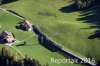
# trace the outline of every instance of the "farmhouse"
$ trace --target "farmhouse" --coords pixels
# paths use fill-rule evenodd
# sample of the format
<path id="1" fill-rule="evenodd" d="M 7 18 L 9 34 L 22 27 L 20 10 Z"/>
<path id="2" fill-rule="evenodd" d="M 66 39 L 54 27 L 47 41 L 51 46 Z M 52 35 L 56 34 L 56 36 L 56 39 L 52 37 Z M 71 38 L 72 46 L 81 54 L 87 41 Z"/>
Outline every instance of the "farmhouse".
<path id="1" fill-rule="evenodd" d="M 31 31 L 32 29 L 32 23 L 28 22 L 30 21 L 24 20 L 22 24 L 22 26 L 24 26 L 27 31 Z"/>
<path id="2" fill-rule="evenodd" d="M 12 33 L 7 31 L 3 31 L 0 36 L 0 42 L 11 43 L 15 41 L 15 39 Z"/>

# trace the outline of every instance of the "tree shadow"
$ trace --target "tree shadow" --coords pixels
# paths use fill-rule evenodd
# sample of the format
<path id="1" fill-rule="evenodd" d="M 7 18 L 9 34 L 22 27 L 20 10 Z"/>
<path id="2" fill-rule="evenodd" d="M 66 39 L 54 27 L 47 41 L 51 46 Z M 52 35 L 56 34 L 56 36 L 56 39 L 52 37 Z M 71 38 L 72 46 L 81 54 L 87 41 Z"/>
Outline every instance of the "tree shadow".
<path id="1" fill-rule="evenodd" d="M 99 6 L 97 7 L 91 8 L 87 10 L 79 12 L 83 15 L 81 15 L 79 16 L 83 18 L 79 18 L 76 20 L 80 21 L 84 21 L 84 23 L 92 23 L 97 25 L 98 26 L 99 24 L 100 26 L 100 17 L 99 19 L 100 15 L 99 10 L 100 12 Z M 96 27 L 96 26 L 95 26 L 95 27 Z"/>
<path id="2" fill-rule="evenodd" d="M 7 4 L 12 2 L 19 1 L 17 0 L 3 0 L 2 3 L 3 4 Z"/>
<path id="3" fill-rule="evenodd" d="M 19 22 L 18 25 L 15 26 L 16 29 L 19 29 L 23 31 L 27 31 L 26 28 L 21 24 L 24 22 Z"/>
<path id="4" fill-rule="evenodd" d="M 39 35 L 38 40 L 40 44 L 41 45 L 52 52 L 55 52 L 59 50 L 58 48 L 54 46 L 52 41 L 48 40 L 45 36 L 40 36 Z"/>
<path id="5" fill-rule="evenodd" d="M 87 38 L 89 39 L 93 39 L 97 38 L 100 39 L 100 30 L 95 31 L 92 35 L 91 35 Z"/>
<path id="6" fill-rule="evenodd" d="M 60 9 L 58 10 L 64 13 L 69 13 L 78 11 L 75 4 L 74 3 L 68 6 L 63 7 Z"/>
<path id="7" fill-rule="evenodd" d="M 98 0 L 97 0 L 95 1 L 88 7 L 84 8 L 84 9 L 79 11 L 76 6 L 75 3 L 72 3 L 71 5 L 64 7 L 63 7 L 60 9 L 58 10 L 64 13 L 70 13 L 78 11 L 82 14 L 78 16 L 80 16 L 81 17 L 77 18 L 77 21 L 85 21 L 82 23 L 94 24 L 92 25 L 91 26 L 87 28 L 82 28 L 85 29 L 94 29 L 95 28 L 100 29 L 100 1 Z M 99 35 L 100 31 L 98 30 L 96 31 L 93 33 L 91 33 L 93 34 L 89 36 L 88 39 L 91 39 L 100 38 L 100 33 Z"/>
<path id="8" fill-rule="evenodd" d="M 32 46 L 29 44 L 25 44 L 24 43 L 16 45 L 17 47 L 24 46 Z"/>
<path id="9" fill-rule="evenodd" d="M 17 26 L 14 27 L 17 29 L 19 29 L 23 31 L 27 31 L 25 27 L 21 25 Z"/>
<path id="10" fill-rule="evenodd" d="M 78 15 L 81 17 L 76 19 L 79 21 L 85 21 L 82 23 L 86 23 L 91 24 L 91 26 L 85 29 L 94 29 L 95 28 L 100 29 L 100 1 L 98 0 L 96 0 L 91 6 L 91 7 L 85 10 L 80 11 L 81 15 Z M 100 38 L 100 30 L 96 30 L 93 34 L 88 37 L 88 39 L 91 39 Z"/>
<path id="11" fill-rule="evenodd" d="M 9 11 L 11 13 L 12 13 L 20 17 L 25 19 L 26 18 L 22 16 L 16 12 L 12 10 L 6 10 Z"/>
<path id="12" fill-rule="evenodd" d="M 17 44 L 19 45 L 15 45 L 18 46 L 29 46 L 25 44 Z"/>

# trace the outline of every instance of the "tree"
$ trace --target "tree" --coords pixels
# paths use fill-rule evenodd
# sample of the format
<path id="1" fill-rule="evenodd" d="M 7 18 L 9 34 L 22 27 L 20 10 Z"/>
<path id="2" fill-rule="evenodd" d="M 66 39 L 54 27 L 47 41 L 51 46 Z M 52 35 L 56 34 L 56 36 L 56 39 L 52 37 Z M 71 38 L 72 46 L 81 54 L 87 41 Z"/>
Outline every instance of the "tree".
<path id="1" fill-rule="evenodd" d="M 2 0 L 0 0 L 0 4 L 2 4 Z"/>
<path id="2" fill-rule="evenodd" d="M 28 44 L 26 43 L 28 42 L 24 41 L 24 45 Z"/>
<path id="3" fill-rule="evenodd" d="M 24 61 L 22 60 L 19 61 L 20 65 L 18 66 L 24 66 Z"/>
<path id="4" fill-rule="evenodd" d="M 75 3 L 78 9 L 83 9 L 91 5 L 95 0 L 75 0 Z"/>
<path id="5" fill-rule="evenodd" d="M 0 58 L 1 57 L 0 59 L 1 61 L 0 65 L 3 66 L 1 65 L 6 66 L 8 66 L 10 57 L 10 51 L 8 46 L 4 46 L 2 49 L 1 54 Z"/>
<path id="6" fill-rule="evenodd" d="M 28 66 L 29 62 L 27 61 L 29 61 L 29 57 L 26 55 L 24 59 L 24 65 L 27 66 Z"/>
<path id="7" fill-rule="evenodd" d="M 15 66 L 19 66 L 19 62 L 18 64 L 19 60 L 17 52 L 16 54 L 15 52 L 12 56 L 12 65 Z"/>
<path id="8" fill-rule="evenodd" d="M 17 62 L 19 59 L 18 58 L 18 54 L 17 53 L 13 53 L 12 58 L 12 60 Z"/>
<path id="9" fill-rule="evenodd" d="M 1 52 L 3 57 L 9 57 L 10 55 L 10 51 L 8 46 L 5 46 L 3 47 Z"/>
<path id="10" fill-rule="evenodd" d="M 16 54 L 18 53 L 13 53 L 11 57 L 10 52 L 10 51 L 8 46 L 4 46 L 2 49 L 0 56 L 0 66 L 42 66 L 42 65 L 38 63 L 40 62 L 36 60 L 31 58 L 26 55 L 25 58 L 21 58 L 20 55 Z"/>

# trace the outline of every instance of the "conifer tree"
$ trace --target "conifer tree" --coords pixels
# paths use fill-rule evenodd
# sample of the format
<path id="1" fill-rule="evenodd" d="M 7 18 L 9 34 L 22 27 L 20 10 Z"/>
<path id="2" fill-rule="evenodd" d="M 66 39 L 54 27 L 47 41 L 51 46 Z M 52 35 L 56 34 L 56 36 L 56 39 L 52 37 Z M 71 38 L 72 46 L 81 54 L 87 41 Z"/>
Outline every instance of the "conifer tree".
<path id="1" fill-rule="evenodd" d="M 78 10 L 79 9 L 83 9 L 91 5 L 95 0 L 74 0 L 76 5 L 77 5 Z"/>
<path id="2" fill-rule="evenodd" d="M 30 58 L 26 55 L 25 58 L 18 57 L 20 56 L 16 53 L 13 53 L 11 57 L 10 52 L 10 51 L 8 46 L 4 46 L 2 49 L 0 57 L 0 62 L 1 60 L 0 65 L 1 66 L 42 66 L 42 65 L 38 63 L 40 62 L 34 59 Z"/>
<path id="3" fill-rule="evenodd" d="M 10 55 L 10 51 L 8 46 L 5 46 L 3 47 L 1 52 L 3 57 L 9 57 Z"/>

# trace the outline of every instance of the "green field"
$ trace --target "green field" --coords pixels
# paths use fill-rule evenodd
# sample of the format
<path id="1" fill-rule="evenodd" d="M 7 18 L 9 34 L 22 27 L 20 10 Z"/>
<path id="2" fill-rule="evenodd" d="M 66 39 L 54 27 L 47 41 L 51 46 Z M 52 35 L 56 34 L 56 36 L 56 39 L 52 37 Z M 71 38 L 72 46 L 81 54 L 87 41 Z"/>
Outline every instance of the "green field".
<path id="1" fill-rule="evenodd" d="M 68 65 L 69 66 L 74 66 L 72 65 L 77 66 L 81 66 L 83 65 L 75 64 L 59 64 L 51 63 L 51 58 L 61 59 L 65 59 L 65 57 L 58 53 L 54 52 L 52 52 L 48 50 L 39 44 L 38 40 L 38 36 L 33 33 L 34 32 L 29 32 L 16 29 L 15 26 L 19 24 L 17 23 L 19 23 L 23 20 L 20 20 L 20 19 L 13 16 L 9 14 L 2 11 L 0 11 L 0 27 L 1 25 L 0 29 L 0 33 L 3 31 L 8 31 L 13 32 L 17 40 L 22 41 L 18 43 L 13 44 L 15 45 L 12 45 L 16 48 L 20 50 L 20 51 L 23 55 L 27 55 L 32 58 L 36 59 L 42 64 L 47 64 L 47 63 L 51 66 L 64 66 Z M 25 43 L 23 42 L 26 41 L 29 46 L 17 46 L 17 45 Z M 13 53 L 17 53 L 15 52 L 20 53 L 18 51 L 12 48 L 11 47 L 11 52 Z M 0 48 L 4 47 L 3 46 L 2 42 L 0 45 Z M 67 57 L 66 59 L 68 59 Z"/>
<path id="2" fill-rule="evenodd" d="M 40 28 L 49 38 L 65 48 L 70 51 L 76 54 L 77 55 L 84 57 L 91 58 L 96 58 L 94 59 L 99 60 L 100 58 L 100 52 L 99 54 L 100 48 L 100 40 L 98 39 L 94 39 L 92 40 L 87 38 L 96 30 L 98 30 L 98 28 L 88 29 L 81 29 L 83 28 L 87 28 L 91 26 L 95 26 L 95 24 L 91 23 L 92 21 L 88 22 L 90 23 L 86 23 L 85 24 L 86 20 L 77 20 L 77 18 L 81 18 L 86 16 L 85 15 L 81 16 L 79 16 L 83 14 L 82 13 L 81 11 L 77 11 L 67 12 L 65 13 L 60 11 L 59 9 L 61 9 L 63 7 L 67 7 L 72 4 L 71 0 L 29 0 L 20 0 L 12 3 L 6 4 L 5 4 L 1 6 L 0 7 L 10 10 L 12 10 L 18 13 L 23 16 L 29 20 L 30 20 Z M 17 30 L 16 31 L 15 28 L 14 27 L 20 20 L 16 18 L 13 17 L 9 18 L 10 15 L 9 14 L 7 18 L 7 14 L 3 15 L 1 19 L 0 17 L 0 20 L 4 20 L 2 21 L 0 21 L 1 25 L 2 26 L 2 24 L 7 25 L 1 28 L 1 30 L 10 30 L 10 29 L 14 30 L 15 35 L 17 33 L 16 37 L 18 37 L 18 39 L 22 39 L 20 37 L 21 32 L 23 35 L 22 34 L 22 38 L 27 37 L 32 34 L 30 31 L 30 34 L 26 32 L 23 33 L 23 31 Z M 53 53 L 47 50 L 39 45 L 36 45 L 34 49 L 38 49 L 36 48 L 39 47 L 41 48 L 38 50 L 31 50 L 33 51 L 37 51 L 32 54 L 30 53 L 29 55 L 35 58 L 45 57 L 45 56 L 47 57 L 43 60 L 43 58 L 40 59 L 40 61 L 44 61 L 49 60 L 47 59 L 53 56 L 57 57 L 58 55 L 58 59 L 60 57 L 64 58 L 62 56 L 56 53 Z M 25 51 L 25 52 L 22 50 L 31 49 L 29 48 L 23 47 L 23 48 L 18 47 L 24 54 L 28 53 Z M 46 56 L 45 54 L 42 55 L 37 52 L 44 52 L 48 51 Z M 30 40 L 31 43 L 35 43 Z M 12 24 L 12 27 L 9 27 L 9 25 L 11 26 Z M 24 37 L 24 34 L 28 34 L 26 35 Z M 100 20 L 96 21 L 99 22 L 99 21 Z M 29 50 L 28 50 L 29 52 L 31 51 Z M 69 10 L 70 11 L 71 7 Z M 57 54 L 56 56 L 54 55 Z M 97 17 L 96 15 L 95 17 Z M 39 55 L 40 57 L 38 57 Z M 10 28 L 7 28 L 8 27 Z M 13 29 L 12 28 L 13 26 Z"/>

